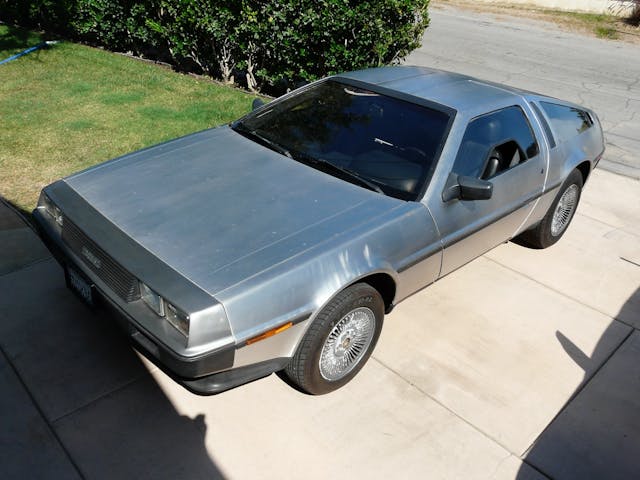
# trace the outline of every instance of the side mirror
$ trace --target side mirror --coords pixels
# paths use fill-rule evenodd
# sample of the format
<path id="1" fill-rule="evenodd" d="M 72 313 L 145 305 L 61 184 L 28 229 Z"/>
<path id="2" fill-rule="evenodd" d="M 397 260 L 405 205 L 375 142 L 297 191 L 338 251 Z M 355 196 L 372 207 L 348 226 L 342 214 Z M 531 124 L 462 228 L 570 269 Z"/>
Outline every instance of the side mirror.
<path id="1" fill-rule="evenodd" d="M 481 200 L 491 198 L 492 194 L 493 184 L 489 181 L 467 176 L 458 176 L 453 173 L 450 173 L 445 189 L 442 194 L 442 201 L 448 202 L 454 199 L 469 200 Z"/>
<path id="2" fill-rule="evenodd" d="M 458 176 L 459 192 L 459 198 L 463 200 L 481 200 L 490 199 L 492 196 L 493 184 L 489 181 L 467 176 Z"/>
<path id="3" fill-rule="evenodd" d="M 262 99 L 258 98 L 255 98 L 252 103 L 252 110 L 255 110 L 259 108 L 265 104 L 265 103 Z"/>

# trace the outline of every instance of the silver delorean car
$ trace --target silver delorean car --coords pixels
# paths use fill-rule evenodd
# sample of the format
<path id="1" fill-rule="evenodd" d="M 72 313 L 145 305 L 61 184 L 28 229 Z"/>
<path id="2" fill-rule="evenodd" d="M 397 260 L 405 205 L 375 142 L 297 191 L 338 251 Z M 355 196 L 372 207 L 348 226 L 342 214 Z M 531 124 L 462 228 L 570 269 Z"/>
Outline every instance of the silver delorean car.
<path id="1" fill-rule="evenodd" d="M 438 70 L 404 66 L 357 71 L 322 79 L 261 106 L 229 125 L 202 131 L 111 160 L 58 181 L 43 189 L 34 217 L 46 242 L 63 267 L 68 286 L 87 303 L 112 306 L 136 347 L 192 392 L 211 395 L 282 370 L 293 386 L 312 394 L 324 394 L 347 384 L 366 363 L 380 335 L 384 316 L 399 302 L 496 246 L 514 238 L 537 249 L 551 246 L 562 236 L 575 213 L 583 185 L 605 151 L 601 124 L 592 110 L 568 102 Z"/>

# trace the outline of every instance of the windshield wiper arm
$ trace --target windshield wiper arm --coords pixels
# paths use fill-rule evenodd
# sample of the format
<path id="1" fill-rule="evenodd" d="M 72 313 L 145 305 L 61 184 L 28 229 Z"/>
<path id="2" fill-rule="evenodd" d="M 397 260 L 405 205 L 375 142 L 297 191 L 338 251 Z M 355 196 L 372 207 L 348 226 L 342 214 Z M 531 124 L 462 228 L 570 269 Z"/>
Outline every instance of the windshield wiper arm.
<path id="1" fill-rule="evenodd" d="M 307 163 L 310 163 L 326 167 L 347 176 L 361 185 L 378 193 L 385 195 L 384 191 L 375 183 L 365 178 L 358 173 L 346 168 L 334 164 L 324 159 L 310 156 L 301 152 L 296 152 L 293 154 L 286 148 L 254 130 L 249 129 L 241 122 L 237 122 L 231 126 L 233 130 L 270 148 L 279 153 L 293 159 L 300 159 Z"/>
<path id="2" fill-rule="evenodd" d="M 320 165 L 323 167 L 327 167 L 342 174 L 344 174 L 354 180 L 362 186 L 381 194 L 386 195 L 379 185 L 367 179 L 358 173 L 347 168 L 336 165 L 322 158 L 317 158 L 295 152 L 294 157 L 302 156 L 306 161 Z"/>
<path id="3" fill-rule="evenodd" d="M 265 136 L 257 132 L 257 130 L 252 130 L 245 127 L 242 123 L 238 122 L 232 126 L 233 130 L 251 139 L 255 140 L 260 143 L 277 152 L 288 157 L 289 158 L 293 158 L 289 150 Z"/>
<path id="4" fill-rule="evenodd" d="M 323 164 L 330 165 L 334 168 L 349 175 L 351 177 L 358 180 L 361 184 L 374 191 L 383 195 L 385 195 L 385 193 L 379 185 L 369 180 L 362 176 L 358 173 L 352 170 L 342 167 L 337 166 L 323 159 Z"/>

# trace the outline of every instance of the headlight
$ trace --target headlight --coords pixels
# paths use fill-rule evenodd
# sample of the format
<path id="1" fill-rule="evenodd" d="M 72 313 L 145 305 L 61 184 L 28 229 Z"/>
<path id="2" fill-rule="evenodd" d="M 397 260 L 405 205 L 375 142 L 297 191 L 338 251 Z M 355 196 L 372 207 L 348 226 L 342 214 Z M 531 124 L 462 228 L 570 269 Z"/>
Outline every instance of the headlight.
<path id="1" fill-rule="evenodd" d="M 151 289 L 144 283 L 140 282 L 140 289 L 141 297 L 146 304 L 159 316 L 163 317 L 165 313 L 164 308 L 164 304 L 163 300 L 161 296 Z"/>
<path id="2" fill-rule="evenodd" d="M 48 215 L 52 217 L 59 226 L 63 226 L 63 215 L 61 211 L 53 202 L 46 193 L 42 192 L 38 203 L 45 211 Z"/>
<path id="3" fill-rule="evenodd" d="M 188 337 L 189 331 L 189 316 L 168 302 L 144 283 L 140 281 L 140 290 L 142 299 L 150 309 L 154 311 L 158 316 L 163 317 L 175 328 L 185 336 Z"/>

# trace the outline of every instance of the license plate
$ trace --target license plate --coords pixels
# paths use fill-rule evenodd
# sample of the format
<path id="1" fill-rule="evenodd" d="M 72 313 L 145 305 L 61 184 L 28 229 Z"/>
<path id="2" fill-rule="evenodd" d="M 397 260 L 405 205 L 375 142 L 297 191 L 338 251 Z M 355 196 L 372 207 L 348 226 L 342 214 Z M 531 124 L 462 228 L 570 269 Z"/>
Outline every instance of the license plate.
<path id="1" fill-rule="evenodd" d="M 93 305 L 93 301 L 92 288 L 90 284 L 86 281 L 80 273 L 76 272 L 73 268 L 67 267 L 67 276 L 68 284 L 69 288 L 77 294 L 83 300 L 90 305 Z"/>

